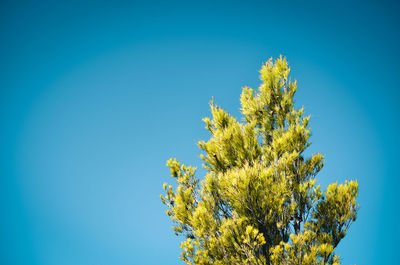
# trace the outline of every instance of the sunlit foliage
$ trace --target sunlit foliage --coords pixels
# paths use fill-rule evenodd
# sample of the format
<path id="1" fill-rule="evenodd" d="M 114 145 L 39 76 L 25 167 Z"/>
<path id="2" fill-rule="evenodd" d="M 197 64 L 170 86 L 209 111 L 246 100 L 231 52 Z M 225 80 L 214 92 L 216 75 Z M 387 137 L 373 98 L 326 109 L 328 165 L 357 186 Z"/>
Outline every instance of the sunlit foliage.
<path id="1" fill-rule="evenodd" d="M 182 250 L 181 259 L 187 264 L 339 264 L 339 258 L 333 251 L 344 237 L 351 223 L 355 221 L 358 208 L 356 201 L 358 185 L 356 181 L 349 181 L 340 185 L 334 183 L 328 186 L 327 191 L 322 191 L 314 178 L 324 165 L 322 154 L 315 154 L 308 157 L 303 153 L 309 145 L 310 131 L 308 125 L 310 117 L 303 115 L 303 108 L 295 109 L 293 98 L 297 89 L 297 83 L 289 78 L 290 69 L 285 58 L 280 57 L 274 61 L 270 59 L 261 67 L 260 74 L 262 83 L 257 91 L 247 87 L 243 88 L 240 99 L 243 122 L 237 120 L 212 101 L 210 105 L 212 118 L 205 118 L 206 129 L 212 134 L 208 141 L 201 141 L 197 144 L 205 152 L 201 155 L 207 173 L 201 181 L 195 177 L 196 169 L 171 159 L 167 162 L 172 176 L 177 182 L 175 190 L 171 185 L 163 184 L 167 194 L 161 196 L 162 202 L 168 206 L 167 212 L 174 224 L 173 228 L 176 234 L 182 234 L 185 238 L 181 245 Z"/>

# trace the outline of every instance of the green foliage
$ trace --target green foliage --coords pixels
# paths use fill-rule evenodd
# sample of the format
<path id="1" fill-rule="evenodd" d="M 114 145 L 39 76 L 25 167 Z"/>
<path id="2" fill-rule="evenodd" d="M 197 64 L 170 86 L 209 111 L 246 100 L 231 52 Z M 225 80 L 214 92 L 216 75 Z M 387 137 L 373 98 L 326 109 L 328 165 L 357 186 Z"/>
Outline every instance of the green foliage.
<path id="1" fill-rule="evenodd" d="M 310 132 L 308 126 L 310 116 L 303 116 L 303 108 L 295 110 L 293 97 L 297 89 L 296 81 L 292 82 L 289 78 L 290 69 L 285 57 L 274 60 L 270 59 L 262 66 L 261 75 L 262 83 L 257 92 L 248 87 L 243 88 L 240 100 L 244 123 L 239 122 L 212 101 L 210 105 L 213 119 L 205 118 L 206 129 L 211 133 L 211 138 L 206 142 L 201 140 L 198 145 L 205 153 L 201 155 L 207 174 L 201 182 L 195 177 L 196 169 L 170 158 L 167 163 L 171 172 L 171 176 L 177 180 L 176 190 L 171 185 L 163 184 L 167 194 L 161 197 L 163 203 L 168 206 L 167 213 L 173 221 L 175 233 L 184 235 L 186 239 L 181 246 L 183 250 L 181 259 L 187 264 L 339 264 L 339 258 L 333 251 L 346 234 L 350 224 L 355 221 L 358 208 L 356 204 L 357 190 L 357 181 L 348 181 L 343 185 L 331 184 L 324 193 L 316 183 L 315 176 L 323 168 L 323 155 L 315 154 L 306 159 L 304 152 L 309 145 Z"/>

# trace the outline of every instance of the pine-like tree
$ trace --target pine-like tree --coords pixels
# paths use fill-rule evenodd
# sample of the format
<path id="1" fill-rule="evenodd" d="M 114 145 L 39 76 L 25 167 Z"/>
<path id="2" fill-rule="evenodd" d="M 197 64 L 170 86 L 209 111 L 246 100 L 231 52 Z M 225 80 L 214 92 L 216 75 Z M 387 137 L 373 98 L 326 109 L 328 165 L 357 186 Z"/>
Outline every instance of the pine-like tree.
<path id="1" fill-rule="evenodd" d="M 350 181 L 340 185 L 332 183 L 324 193 L 316 183 L 315 176 L 323 168 L 323 155 L 318 153 L 306 158 L 304 152 L 309 145 L 310 132 L 308 126 L 310 116 L 303 117 L 303 108 L 295 110 L 293 98 L 297 88 L 297 81 L 292 82 L 288 77 L 290 70 L 286 58 L 279 57 L 275 62 L 271 59 L 265 63 L 260 71 L 262 83 L 257 91 L 244 86 L 241 96 L 241 111 L 244 117 L 243 123 L 239 122 L 225 111 L 211 102 L 212 119 L 205 118 L 206 129 L 211 133 L 211 138 L 206 142 L 201 140 L 197 145 L 206 152 L 202 156 L 207 173 L 201 183 L 195 176 L 196 168 L 182 164 L 175 159 L 168 160 L 167 164 L 170 168 L 171 174 L 178 181 L 175 191 L 171 185 L 164 184 L 165 196 L 161 196 L 162 202 L 170 208 L 166 212 L 174 223 L 175 234 L 184 234 L 186 240 L 180 245 L 183 250 L 181 259 L 188 264 L 339 264 L 339 257 L 333 252 L 346 234 L 350 224 L 355 221 L 358 207 L 356 201 L 358 186 L 356 181 Z"/>

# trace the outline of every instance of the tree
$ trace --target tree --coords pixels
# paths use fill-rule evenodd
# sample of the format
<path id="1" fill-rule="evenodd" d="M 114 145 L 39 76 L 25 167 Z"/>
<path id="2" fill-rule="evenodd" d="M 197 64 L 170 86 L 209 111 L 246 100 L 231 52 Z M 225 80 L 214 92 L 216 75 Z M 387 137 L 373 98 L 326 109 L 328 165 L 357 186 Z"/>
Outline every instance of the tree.
<path id="1" fill-rule="evenodd" d="M 358 207 L 356 201 L 358 186 L 357 181 L 348 181 L 340 185 L 336 183 L 330 184 L 325 192 L 316 183 L 315 177 L 324 165 L 322 153 L 314 154 L 307 158 L 304 152 L 310 145 L 309 116 L 303 116 L 303 108 L 295 109 L 293 98 L 297 88 L 297 81 L 292 82 L 289 76 L 290 69 L 286 59 L 281 57 L 274 61 L 270 59 L 262 67 L 260 71 L 262 83 L 257 91 L 245 86 L 240 97 L 241 109 L 244 119 L 242 123 L 214 104 L 213 99 L 210 104 L 212 119 L 205 118 L 206 129 L 211 133 L 211 138 L 206 142 L 201 140 L 197 145 L 205 152 L 201 156 L 207 173 L 201 182 L 195 176 L 196 168 L 182 164 L 175 159 L 168 160 L 167 165 L 170 169 L 172 177 L 177 180 L 176 190 L 171 185 L 163 184 L 166 194 L 161 196 L 162 202 L 168 206 L 167 215 L 173 220 L 175 233 L 184 235 L 186 239 L 182 243 L 181 259 L 188 264 L 339 264 L 339 257 L 333 252 L 346 234 L 350 225 L 356 218 Z"/>

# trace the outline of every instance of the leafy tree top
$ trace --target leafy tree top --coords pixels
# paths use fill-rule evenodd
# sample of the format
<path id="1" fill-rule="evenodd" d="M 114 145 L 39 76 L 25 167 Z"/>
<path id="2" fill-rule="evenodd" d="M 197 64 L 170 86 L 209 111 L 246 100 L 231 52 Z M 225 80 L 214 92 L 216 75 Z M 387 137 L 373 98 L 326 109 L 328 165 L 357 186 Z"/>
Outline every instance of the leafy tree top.
<path id="1" fill-rule="evenodd" d="M 315 177 L 324 165 L 323 156 L 318 153 L 306 158 L 304 152 L 309 145 L 310 131 L 308 125 L 310 117 L 303 115 L 303 108 L 295 109 L 293 98 L 297 89 L 297 83 L 289 78 L 290 69 L 286 59 L 281 57 L 274 61 L 270 59 L 261 67 L 260 74 L 262 83 L 257 91 L 244 86 L 240 99 L 244 122 L 240 122 L 211 101 L 210 105 L 212 118 L 205 118 L 206 129 L 212 134 L 208 141 L 201 141 L 197 144 L 205 152 L 201 156 L 207 173 L 201 181 L 195 177 L 196 168 L 182 164 L 175 159 L 167 160 L 171 175 L 178 182 L 175 189 L 170 185 L 164 183 L 165 195 L 161 197 L 163 203 L 168 206 L 167 214 L 173 220 L 175 233 L 184 235 L 185 239 L 181 245 L 182 250 L 181 259 L 187 264 L 314 264 L 340 264 L 339 257 L 333 252 L 346 234 L 350 225 L 356 218 L 358 207 L 356 201 L 358 186 L 357 181 L 347 181 L 343 184 L 332 183 L 324 192 L 316 182 Z"/>

